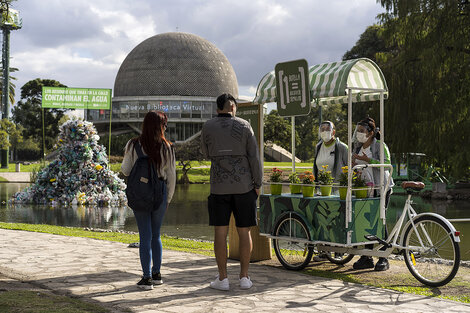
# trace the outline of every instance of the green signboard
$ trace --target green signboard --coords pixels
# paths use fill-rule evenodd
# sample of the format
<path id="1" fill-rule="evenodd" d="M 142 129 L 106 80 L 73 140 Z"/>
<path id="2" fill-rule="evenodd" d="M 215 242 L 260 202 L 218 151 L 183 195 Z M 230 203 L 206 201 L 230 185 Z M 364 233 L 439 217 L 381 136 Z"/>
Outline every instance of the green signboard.
<path id="1" fill-rule="evenodd" d="M 109 110 L 111 106 L 111 89 L 80 88 L 49 87 L 42 87 L 42 108 L 74 109 L 104 109 Z"/>
<path id="2" fill-rule="evenodd" d="M 277 100 L 277 110 L 281 116 L 293 116 L 308 115 L 310 112 L 310 101 L 308 64 L 305 59 L 298 60 L 276 64 L 275 69 Z"/>
<path id="3" fill-rule="evenodd" d="M 246 120 L 249 122 L 252 127 L 253 130 L 258 143 L 259 145 L 259 111 L 260 107 L 257 105 L 248 105 L 246 106 L 239 106 L 237 107 L 236 116 Z"/>

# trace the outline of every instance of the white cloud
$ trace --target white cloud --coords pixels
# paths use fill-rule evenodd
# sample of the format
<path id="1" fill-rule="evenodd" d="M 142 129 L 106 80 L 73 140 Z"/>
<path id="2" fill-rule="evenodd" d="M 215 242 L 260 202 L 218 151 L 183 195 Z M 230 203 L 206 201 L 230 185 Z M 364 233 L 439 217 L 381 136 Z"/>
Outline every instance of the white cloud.
<path id="1" fill-rule="evenodd" d="M 301 58 L 306 58 L 311 65 L 340 59 L 343 54 L 352 47 L 366 27 L 374 23 L 376 15 L 383 10 L 372 0 L 339 0 L 333 1 L 311 0 L 294 0 L 290 1 L 272 0 L 155 0 L 79 0 L 71 1 L 49 0 L 45 1 L 23 0 L 14 3 L 23 18 L 23 28 L 11 34 L 11 46 L 12 66 L 19 68 L 16 74 L 18 88 L 35 77 L 55 79 L 67 85 L 77 87 L 95 87 L 112 88 L 119 66 L 130 51 L 143 40 L 159 33 L 177 30 L 196 34 L 212 42 L 222 50 L 232 64 L 237 75 L 241 94 L 254 96 L 258 82 L 264 74 L 272 70 L 277 62 Z"/>

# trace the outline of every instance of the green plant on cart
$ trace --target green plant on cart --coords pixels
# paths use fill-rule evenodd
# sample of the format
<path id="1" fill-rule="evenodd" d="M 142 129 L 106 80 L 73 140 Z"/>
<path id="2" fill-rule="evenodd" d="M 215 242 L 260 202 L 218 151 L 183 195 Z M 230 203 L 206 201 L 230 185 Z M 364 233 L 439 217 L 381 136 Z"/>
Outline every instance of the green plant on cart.
<path id="1" fill-rule="evenodd" d="M 300 179 L 299 175 L 295 172 L 294 172 L 289 175 L 289 182 L 294 184 L 298 184 L 300 183 Z"/>
<path id="2" fill-rule="evenodd" d="M 280 182 L 281 180 L 282 172 L 283 171 L 277 168 L 273 168 L 271 173 L 270 180 L 272 182 Z"/>
<path id="3" fill-rule="evenodd" d="M 362 177 L 361 173 L 355 172 L 353 178 L 353 186 L 358 189 L 355 190 L 356 199 L 357 198 L 366 198 L 367 196 L 367 189 L 368 189 L 366 181 Z"/>
<path id="4" fill-rule="evenodd" d="M 301 192 L 301 186 L 296 184 L 300 184 L 300 180 L 299 176 L 296 172 L 292 172 L 289 176 L 289 182 L 292 184 L 288 187 L 290 187 L 291 194 L 297 194 Z"/>
<path id="5" fill-rule="evenodd" d="M 368 186 L 367 185 L 365 180 L 363 179 L 361 174 L 355 171 L 353 174 L 352 181 L 353 186 L 357 188 L 364 187 Z"/>
<path id="6" fill-rule="evenodd" d="M 342 186 L 347 186 L 348 184 L 348 166 L 344 166 L 340 169 L 342 169 L 342 171 L 339 178 L 339 185 Z"/>
<path id="7" fill-rule="evenodd" d="M 279 184 L 280 181 L 281 183 L 282 172 L 283 171 L 277 168 L 273 168 L 272 170 L 270 179 L 272 183 L 270 186 L 270 190 L 272 195 L 280 195 L 282 192 L 282 184 Z"/>
<path id="8" fill-rule="evenodd" d="M 347 195 L 348 175 L 348 166 L 343 166 L 341 169 L 342 171 L 339 178 L 339 186 L 340 184 L 339 191 L 340 199 L 343 200 L 345 200 Z"/>
<path id="9" fill-rule="evenodd" d="M 303 184 L 312 185 L 314 184 L 315 178 L 312 172 L 308 171 L 305 171 L 303 175 L 300 176 L 300 178 Z"/>
<path id="10" fill-rule="evenodd" d="M 324 165 L 323 164 L 322 169 L 319 170 L 317 178 L 318 182 L 322 185 L 331 185 L 333 182 L 333 178 L 331 173 L 332 172 L 328 170 L 328 165 Z"/>

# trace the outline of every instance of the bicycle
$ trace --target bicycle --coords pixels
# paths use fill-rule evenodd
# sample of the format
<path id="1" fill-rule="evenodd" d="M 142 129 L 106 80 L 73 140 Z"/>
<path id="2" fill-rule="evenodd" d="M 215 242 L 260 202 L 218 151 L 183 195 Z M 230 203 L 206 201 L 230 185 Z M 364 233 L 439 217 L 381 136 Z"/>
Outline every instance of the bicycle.
<path id="1" fill-rule="evenodd" d="M 375 235 L 364 235 L 365 239 L 375 247 L 371 250 L 358 246 L 318 240 L 312 240 L 311 236 L 312 232 L 305 218 L 297 212 L 287 212 L 280 216 L 274 226 L 271 237 L 276 255 L 283 266 L 288 269 L 299 270 L 308 265 L 312 257 L 314 250 L 326 252 L 327 258 L 335 264 L 345 264 L 351 260 L 354 255 L 365 255 L 379 257 L 389 257 L 392 253 L 403 255 L 406 266 L 414 277 L 423 284 L 434 287 L 443 286 L 452 280 L 458 272 L 460 262 L 459 233 L 447 219 L 438 214 L 432 213 L 416 213 L 412 206 L 412 194 L 423 189 L 425 185 L 421 182 L 406 181 L 401 184 L 402 188 L 407 192 L 408 196 L 401 215 L 386 240 L 381 239 Z"/>

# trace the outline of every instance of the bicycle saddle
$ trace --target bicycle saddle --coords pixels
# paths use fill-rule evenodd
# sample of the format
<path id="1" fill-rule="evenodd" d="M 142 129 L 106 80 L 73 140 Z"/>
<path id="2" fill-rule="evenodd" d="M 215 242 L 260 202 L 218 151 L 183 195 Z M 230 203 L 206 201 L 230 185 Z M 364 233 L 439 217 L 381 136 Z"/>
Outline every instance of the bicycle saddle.
<path id="1" fill-rule="evenodd" d="M 417 191 L 422 190 L 425 186 L 426 185 L 422 182 L 408 181 L 404 181 L 406 182 L 402 182 L 401 187 L 404 189 L 411 189 Z"/>

